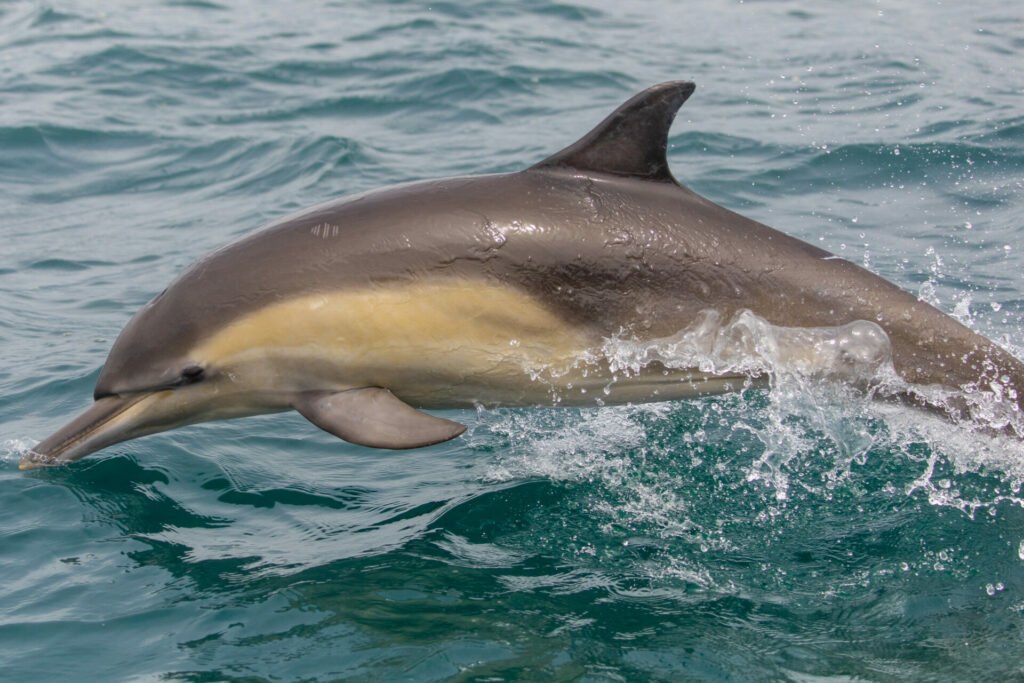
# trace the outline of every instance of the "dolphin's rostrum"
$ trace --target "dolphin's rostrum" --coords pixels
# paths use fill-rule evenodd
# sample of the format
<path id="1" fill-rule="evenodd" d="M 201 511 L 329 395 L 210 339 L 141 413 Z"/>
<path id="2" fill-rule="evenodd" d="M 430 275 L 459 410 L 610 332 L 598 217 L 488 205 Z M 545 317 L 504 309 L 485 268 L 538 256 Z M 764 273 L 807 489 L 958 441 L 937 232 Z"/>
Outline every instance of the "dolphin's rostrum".
<path id="1" fill-rule="evenodd" d="M 906 385 L 969 386 L 1019 414 L 1018 397 L 1024 395 L 1024 369 L 1017 359 L 929 305 L 862 268 L 710 202 L 674 181 L 666 160 L 667 135 L 675 113 L 695 89 L 691 82 L 668 82 L 637 94 L 576 143 L 523 172 L 432 180 L 391 187 L 341 199 L 286 218 L 204 257 L 137 313 L 118 337 L 96 384 L 93 406 L 33 449 L 21 462 L 22 468 L 70 462 L 114 443 L 190 423 L 294 409 L 323 429 L 355 444 L 396 449 L 430 445 L 459 436 L 464 426 L 419 410 L 495 405 L 624 403 L 706 395 L 750 386 L 750 373 L 676 367 L 653 361 L 626 373 L 592 352 L 610 338 L 626 336 L 643 342 L 672 336 L 704 320 L 728 320 L 749 310 L 772 325 L 790 328 L 837 328 L 855 323 L 852 334 L 889 338 L 892 368 Z"/>

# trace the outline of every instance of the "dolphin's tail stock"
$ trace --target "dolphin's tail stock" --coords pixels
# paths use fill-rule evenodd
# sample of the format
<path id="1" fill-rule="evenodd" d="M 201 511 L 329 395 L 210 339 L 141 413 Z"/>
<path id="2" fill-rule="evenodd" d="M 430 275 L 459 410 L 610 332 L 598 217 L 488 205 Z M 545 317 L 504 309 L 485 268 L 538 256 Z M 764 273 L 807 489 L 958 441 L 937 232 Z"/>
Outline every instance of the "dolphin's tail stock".
<path id="1" fill-rule="evenodd" d="M 893 345 L 893 364 L 897 374 L 909 385 L 901 394 L 911 402 L 942 413 L 964 427 L 996 431 L 1024 439 L 1024 363 L 1004 349 L 927 304 L 917 301 L 909 320 L 889 332 Z"/>

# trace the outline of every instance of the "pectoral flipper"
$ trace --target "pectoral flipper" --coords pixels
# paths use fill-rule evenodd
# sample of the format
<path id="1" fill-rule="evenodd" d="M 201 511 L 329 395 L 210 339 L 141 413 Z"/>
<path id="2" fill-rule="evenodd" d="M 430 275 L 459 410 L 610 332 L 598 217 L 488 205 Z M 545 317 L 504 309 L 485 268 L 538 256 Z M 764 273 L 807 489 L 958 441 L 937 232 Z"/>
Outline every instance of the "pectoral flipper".
<path id="1" fill-rule="evenodd" d="M 369 387 L 339 392 L 304 392 L 293 402 L 294 408 L 316 426 L 348 442 L 369 447 L 393 449 L 411 449 L 448 441 L 463 433 L 467 427 L 459 423 L 420 412 L 402 401 L 386 388 Z"/>

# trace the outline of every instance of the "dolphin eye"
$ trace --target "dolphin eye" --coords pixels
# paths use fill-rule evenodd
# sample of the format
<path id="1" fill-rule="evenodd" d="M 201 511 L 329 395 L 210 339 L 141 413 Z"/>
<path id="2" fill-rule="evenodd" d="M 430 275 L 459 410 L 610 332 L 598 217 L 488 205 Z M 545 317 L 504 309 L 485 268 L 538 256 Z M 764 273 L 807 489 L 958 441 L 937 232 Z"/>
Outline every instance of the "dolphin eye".
<path id="1" fill-rule="evenodd" d="M 204 375 L 204 368 L 198 365 L 191 364 L 183 368 L 181 372 L 181 376 L 184 383 L 192 383 L 200 381 Z"/>

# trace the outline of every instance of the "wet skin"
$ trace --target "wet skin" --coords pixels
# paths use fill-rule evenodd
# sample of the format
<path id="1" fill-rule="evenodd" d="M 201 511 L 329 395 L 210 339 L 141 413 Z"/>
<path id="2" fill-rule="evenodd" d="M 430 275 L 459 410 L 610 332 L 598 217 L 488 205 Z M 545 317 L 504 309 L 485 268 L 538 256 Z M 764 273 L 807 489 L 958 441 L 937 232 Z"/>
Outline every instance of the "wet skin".
<path id="1" fill-rule="evenodd" d="M 740 389 L 748 378 L 736 373 L 710 374 L 652 364 L 636 373 L 615 373 L 591 352 L 614 335 L 650 341 L 680 332 L 710 310 L 725 320 L 747 309 L 776 326 L 795 328 L 838 327 L 859 320 L 872 321 L 889 337 L 894 369 L 907 384 L 958 387 L 1005 375 L 1007 392 L 1024 396 L 1024 368 L 1016 358 L 907 292 L 850 262 L 716 205 L 677 183 L 669 172 L 665 155 L 669 125 L 694 85 L 678 81 L 655 86 L 628 101 L 580 141 L 531 168 L 517 173 L 422 181 L 351 196 L 284 218 L 201 259 L 135 315 L 116 341 L 96 384 L 93 407 L 34 448 L 21 463 L 26 468 L 72 461 L 117 442 L 195 422 L 295 409 L 320 427 L 356 444 L 407 449 L 455 438 L 465 427 L 418 411 L 471 406 L 618 403 L 683 398 Z"/>

